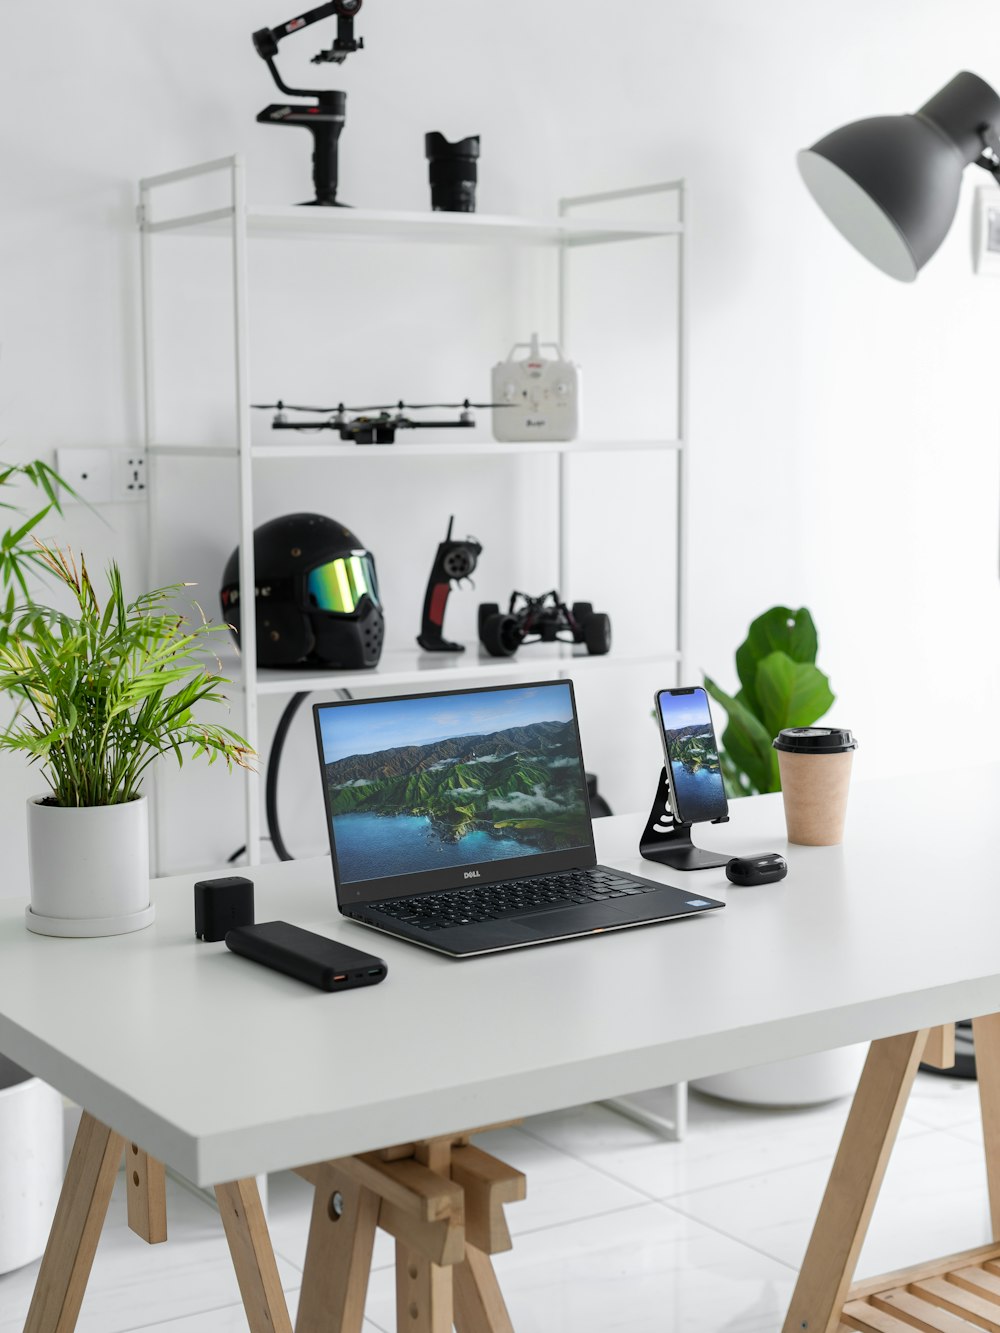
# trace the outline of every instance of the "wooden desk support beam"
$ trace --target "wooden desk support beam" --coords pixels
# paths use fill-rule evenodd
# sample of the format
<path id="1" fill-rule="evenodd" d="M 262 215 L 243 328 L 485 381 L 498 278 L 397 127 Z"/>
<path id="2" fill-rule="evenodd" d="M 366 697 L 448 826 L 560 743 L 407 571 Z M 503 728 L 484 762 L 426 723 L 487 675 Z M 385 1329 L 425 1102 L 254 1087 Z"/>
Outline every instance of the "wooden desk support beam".
<path id="1" fill-rule="evenodd" d="M 394 1161 L 410 1157 L 417 1157 L 421 1161 L 420 1153 L 431 1143 L 449 1143 L 454 1147 L 468 1145 L 475 1136 L 520 1125 L 523 1121 L 519 1118 L 490 1124 L 471 1131 L 463 1131 L 429 1140 L 400 1144 L 378 1150 L 375 1155 L 384 1161 Z"/>
<path id="2" fill-rule="evenodd" d="M 167 1238 L 165 1175 L 163 1164 L 148 1155 L 132 1142 L 125 1150 L 125 1165 L 128 1226 L 150 1245 L 165 1242 Z"/>
<path id="3" fill-rule="evenodd" d="M 465 1239 L 465 1229 L 463 1224 L 445 1220 L 431 1223 L 421 1221 L 410 1212 L 405 1211 L 382 1199 L 378 1216 L 378 1226 L 400 1243 L 439 1266 L 449 1266 L 461 1262 L 464 1255 Z"/>
<path id="4" fill-rule="evenodd" d="M 376 1154 L 365 1154 L 299 1168 L 295 1172 L 315 1185 L 328 1167 L 334 1167 L 360 1187 L 370 1190 L 395 1208 L 423 1222 L 448 1221 L 462 1223 L 464 1200 L 462 1190 L 447 1178 L 440 1175 L 413 1159 L 383 1160 Z"/>
<path id="5" fill-rule="evenodd" d="M 952 1023 L 930 1029 L 921 1062 L 937 1069 L 948 1069 L 954 1067 L 956 1060 L 956 1049 L 955 1024 Z"/>
<path id="6" fill-rule="evenodd" d="M 526 1180 L 524 1174 L 511 1168 L 478 1148 L 472 1145 L 455 1147 L 452 1152 L 451 1170 L 452 1180 L 463 1189 L 465 1198 L 466 1234 L 468 1243 L 486 1254 L 500 1253 L 512 1249 L 512 1243 L 503 1208 L 504 1204 L 523 1200 L 526 1196 Z"/>
<path id="7" fill-rule="evenodd" d="M 296 1333 L 360 1333 L 377 1209 L 377 1225 L 396 1238 L 397 1327 L 407 1333 L 451 1333 L 453 1325 L 462 1333 L 514 1333 L 489 1256 L 511 1245 L 502 1206 L 526 1197 L 525 1176 L 469 1143 L 471 1134 L 463 1133 L 401 1145 L 381 1151 L 300 1168 L 297 1173 L 315 1185 L 316 1195 Z M 348 1224 L 330 1221 L 338 1188 L 343 1218 Z"/>
<path id="8" fill-rule="evenodd" d="M 378 1158 L 377 1154 L 366 1154 L 359 1157 L 344 1159 L 340 1164 L 342 1169 L 363 1186 L 373 1190 L 388 1202 L 426 1222 L 449 1220 L 460 1223 L 463 1219 L 464 1197 L 461 1188 L 414 1158 L 387 1162 Z"/>

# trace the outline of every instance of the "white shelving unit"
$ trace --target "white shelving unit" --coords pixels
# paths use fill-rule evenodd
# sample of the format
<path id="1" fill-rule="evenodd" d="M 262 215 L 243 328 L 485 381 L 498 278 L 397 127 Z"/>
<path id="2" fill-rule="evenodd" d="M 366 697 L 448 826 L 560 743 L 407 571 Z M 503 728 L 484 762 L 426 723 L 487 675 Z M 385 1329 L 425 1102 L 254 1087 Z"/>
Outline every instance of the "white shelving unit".
<path id="1" fill-rule="evenodd" d="M 140 180 L 138 218 L 141 236 L 144 421 L 146 451 L 157 460 L 231 457 L 239 496 L 240 598 L 242 607 L 255 605 L 253 552 L 255 464 L 279 460 L 371 459 L 375 469 L 398 457 L 555 455 L 558 460 L 559 514 L 559 588 L 567 587 L 567 466 L 573 455 L 605 450 L 674 451 L 677 458 L 675 623 L 671 649 L 656 654 L 591 658 L 565 647 L 533 647 L 530 656 L 501 660 L 488 657 L 472 644 L 463 655 L 427 654 L 416 649 L 386 652 L 374 671 L 268 671 L 257 668 L 254 616 L 244 615 L 242 652 L 232 665 L 238 673 L 244 711 L 242 730 L 250 744 L 259 750 L 258 699 L 264 695 L 289 695 L 303 690 L 378 687 L 415 690 L 604 671 L 616 666 L 673 663 L 679 678 L 686 640 L 685 555 L 687 401 L 686 377 L 684 181 L 560 200 L 558 217 L 539 219 L 482 215 L 260 206 L 247 204 L 244 167 L 239 155 Z M 670 238 L 677 244 L 676 348 L 677 438 L 628 441 L 597 439 L 568 443 L 408 442 L 386 446 L 304 442 L 258 445 L 251 442 L 248 305 L 248 246 L 259 239 L 310 238 L 347 244 L 353 241 L 554 248 L 559 258 L 559 337 L 566 344 L 568 273 L 567 257 L 573 249 Z M 158 235 L 218 238 L 212 244 L 226 243 L 231 270 L 233 358 L 233 424 L 231 438 L 196 445 L 174 444 L 158 438 L 156 408 L 156 345 L 152 257 Z M 224 207 L 164 216 L 153 204 L 162 202 L 164 189 L 204 176 L 220 176 L 227 182 L 229 199 Z M 630 200 L 652 195 L 673 196 L 677 221 L 597 221 L 575 215 L 591 206 L 628 206 Z M 250 864 L 260 860 L 261 816 L 258 776 L 244 775 L 246 842 Z M 150 505 L 157 504 L 155 479 L 150 480 Z M 155 545 L 157 524 L 150 518 L 150 543 Z"/>

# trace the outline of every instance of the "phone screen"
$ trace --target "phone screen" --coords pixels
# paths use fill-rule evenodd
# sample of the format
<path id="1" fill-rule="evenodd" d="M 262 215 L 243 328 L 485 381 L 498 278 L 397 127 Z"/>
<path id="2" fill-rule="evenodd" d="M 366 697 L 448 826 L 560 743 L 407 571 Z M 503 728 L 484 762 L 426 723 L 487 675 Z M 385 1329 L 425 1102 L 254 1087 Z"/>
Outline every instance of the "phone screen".
<path id="1" fill-rule="evenodd" d="M 706 691 L 699 686 L 685 689 L 661 690 L 656 696 L 670 778 L 671 800 L 675 817 L 685 823 L 716 819 L 729 813 L 717 745 Z"/>

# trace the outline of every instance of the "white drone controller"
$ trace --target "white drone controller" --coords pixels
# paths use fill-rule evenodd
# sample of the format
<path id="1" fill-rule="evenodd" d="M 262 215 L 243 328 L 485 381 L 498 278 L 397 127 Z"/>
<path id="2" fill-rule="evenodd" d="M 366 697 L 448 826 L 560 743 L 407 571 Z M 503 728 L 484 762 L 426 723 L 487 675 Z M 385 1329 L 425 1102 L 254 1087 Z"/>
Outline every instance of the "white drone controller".
<path id="1" fill-rule="evenodd" d="M 492 412 L 493 437 L 499 442 L 547 441 L 571 441 L 577 437 L 579 425 L 579 368 L 573 363 L 563 359 L 561 350 L 556 343 L 539 344 L 538 334 L 533 334 L 530 343 L 516 343 L 505 361 L 500 362 L 492 369 L 492 400 L 495 405 Z M 551 360 L 541 355 L 541 346 L 555 348 L 556 358 Z M 526 359 L 515 359 L 516 350 L 525 347 L 529 349 Z"/>

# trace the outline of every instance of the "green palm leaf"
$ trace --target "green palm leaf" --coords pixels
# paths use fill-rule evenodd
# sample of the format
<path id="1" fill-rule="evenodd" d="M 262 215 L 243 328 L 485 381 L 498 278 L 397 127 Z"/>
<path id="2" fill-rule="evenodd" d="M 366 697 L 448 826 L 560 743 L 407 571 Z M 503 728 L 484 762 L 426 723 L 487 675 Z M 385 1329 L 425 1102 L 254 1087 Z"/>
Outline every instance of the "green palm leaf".
<path id="1" fill-rule="evenodd" d="M 205 667 L 216 637 L 227 628 L 207 623 L 199 608 L 190 622 L 172 608 L 182 586 L 159 588 L 128 601 L 117 564 L 107 569 L 108 597 L 102 606 L 83 560 L 77 563 L 70 553 L 38 544 L 38 562 L 68 589 L 76 604 L 75 615 L 29 604 L 17 608 L 8 595 L 6 621 L 0 639 L 0 689 L 15 698 L 18 714 L 0 735 L 0 750 L 18 751 L 40 765 L 58 803 L 66 805 L 107 805 L 133 799 L 149 766 L 159 755 L 170 754 L 182 765 L 186 755 L 249 769 L 255 756 L 241 736 L 227 728 L 198 721 L 197 708 L 226 701 L 222 688 L 231 682 Z"/>

